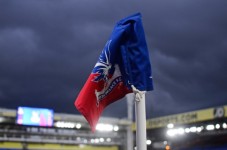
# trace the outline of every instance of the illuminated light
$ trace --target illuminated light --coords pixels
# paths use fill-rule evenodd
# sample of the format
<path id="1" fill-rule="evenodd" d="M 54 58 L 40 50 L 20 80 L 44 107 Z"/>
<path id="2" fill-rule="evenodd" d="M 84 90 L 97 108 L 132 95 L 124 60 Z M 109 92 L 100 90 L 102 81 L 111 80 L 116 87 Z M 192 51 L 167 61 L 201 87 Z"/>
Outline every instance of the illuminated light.
<path id="1" fill-rule="evenodd" d="M 225 123 L 224 122 L 222 126 L 224 129 L 227 128 L 227 124 Z"/>
<path id="2" fill-rule="evenodd" d="M 98 124 L 97 123 L 96 130 L 101 131 L 108 132 L 113 131 L 113 125 L 107 124 L 100 124 L 102 123 Z"/>
<path id="3" fill-rule="evenodd" d="M 91 143 L 95 143 L 95 140 L 93 139 L 91 139 Z"/>
<path id="4" fill-rule="evenodd" d="M 148 145 L 149 145 L 153 142 L 151 140 L 147 140 L 146 143 Z"/>
<path id="5" fill-rule="evenodd" d="M 207 125 L 206 128 L 208 130 L 214 130 L 215 129 L 214 125 Z"/>
<path id="6" fill-rule="evenodd" d="M 100 140 L 99 138 L 100 142 L 104 142 L 104 138 L 100 138 Z"/>
<path id="7" fill-rule="evenodd" d="M 179 128 L 178 130 L 177 128 L 177 133 L 180 134 L 184 134 L 184 129 L 183 128 Z"/>
<path id="8" fill-rule="evenodd" d="M 63 122 L 56 122 L 56 127 L 63 128 Z"/>
<path id="9" fill-rule="evenodd" d="M 190 132 L 196 132 L 197 130 L 197 128 L 195 127 L 191 127 L 190 130 Z"/>
<path id="10" fill-rule="evenodd" d="M 197 127 L 196 130 L 197 132 L 201 132 L 202 131 L 202 127 Z"/>
<path id="11" fill-rule="evenodd" d="M 118 126 L 114 126 L 113 130 L 116 131 L 120 130 L 119 129 L 119 127 Z"/>
<path id="12" fill-rule="evenodd" d="M 167 145 L 167 141 L 164 141 L 163 144 L 166 145 Z"/>
<path id="13" fill-rule="evenodd" d="M 75 124 L 74 123 L 66 122 L 65 125 L 66 128 L 74 128 L 75 126 Z"/>
<path id="14" fill-rule="evenodd" d="M 167 130 L 167 135 L 169 136 L 182 135 L 186 132 L 185 131 L 183 128 L 179 128 L 177 129 L 171 129 Z"/>
<path id="15" fill-rule="evenodd" d="M 108 124 L 105 126 L 107 132 L 108 131 L 112 131 L 113 130 L 113 126 Z"/>
<path id="16" fill-rule="evenodd" d="M 73 123 L 67 123 L 67 127 L 70 128 L 74 128 L 75 126 L 75 124 Z"/>
<path id="17" fill-rule="evenodd" d="M 174 126 L 174 124 L 170 123 L 167 125 L 167 128 L 173 128 Z"/>
<path id="18" fill-rule="evenodd" d="M 66 122 L 58 121 L 60 122 L 56 122 L 56 127 L 63 128 L 74 128 L 75 126 L 75 124 L 70 122 Z"/>
<path id="19" fill-rule="evenodd" d="M 86 143 L 88 142 L 87 139 L 84 139 L 83 142 Z"/>
<path id="20" fill-rule="evenodd" d="M 79 129 L 83 126 L 79 123 L 77 125 L 76 123 L 76 128 Z"/>
<path id="21" fill-rule="evenodd" d="M 95 143 L 99 143 L 100 141 L 97 137 L 95 140 Z"/>
<path id="22" fill-rule="evenodd" d="M 77 141 L 80 141 L 82 139 L 79 137 L 77 137 Z"/>
<path id="23" fill-rule="evenodd" d="M 107 142 L 111 142 L 111 138 L 107 138 L 106 140 Z"/>
<path id="24" fill-rule="evenodd" d="M 175 136 L 176 132 L 176 130 L 175 129 L 171 129 L 167 131 L 167 135 L 172 137 Z"/>
<path id="25" fill-rule="evenodd" d="M 4 122 L 6 120 L 2 117 L 0 117 L 0 122 Z M 22 124 L 22 119 L 21 119 L 19 124 Z M 18 120 L 19 122 L 19 119 Z"/>
<path id="26" fill-rule="evenodd" d="M 185 133 L 189 133 L 190 132 L 190 128 L 185 128 Z"/>
<path id="27" fill-rule="evenodd" d="M 217 129 L 219 129 L 220 128 L 220 124 L 216 124 L 215 127 Z"/>
<path id="28" fill-rule="evenodd" d="M 0 117 L 0 122 L 4 122 L 5 119 L 2 117 Z M 21 121 L 22 123 L 22 120 Z"/>
<path id="29" fill-rule="evenodd" d="M 165 149 L 168 150 L 170 150 L 170 146 L 168 145 L 166 145 Z"/>

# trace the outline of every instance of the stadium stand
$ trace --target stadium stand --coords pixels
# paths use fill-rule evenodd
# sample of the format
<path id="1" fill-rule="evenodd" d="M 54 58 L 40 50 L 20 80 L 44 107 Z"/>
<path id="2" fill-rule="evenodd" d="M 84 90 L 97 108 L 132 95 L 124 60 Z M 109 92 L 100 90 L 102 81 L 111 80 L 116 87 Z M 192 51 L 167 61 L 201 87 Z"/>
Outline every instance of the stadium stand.
<path id="1" fill-rule="evenodd" d="M 102 117 L 95 133 L 92 133 L 86 120 L 80 115 L 76 115 L 60 113 L 54 113 L 54 123 L 52 127 L 33 126 L 25 125 L 20 125 L 16 123 L 16 110 L 0 108 L 0 150 L 108 150 L 127 150 L 127 132 L 126 134 L 127 128 L 132 124 L 127 119 L 109 118 Z M 227 150 L 227 105 L 215 107 L 177 114 L 166 116 L 149 119 L 147 121 L 147 150 Z M 135 135 L 135 123 L 133 123 L 132 128 Z"/>
<path id="2" fill-rule="evenodd" d="M 92 133 L 86 121 L 82 116 L 69 114 L 57 113 L 54 114 L 54 125 L 51 127 L 36 126 L 26 125 L 20 125 L 16 123 L 16 110 L 1 108 L 0 111 L 0 149 L 15 150 L 27 149 L 30 150 L 45 150 L 49 149 L 54 150 L 81 150 L 79 149 L 88 150 L 118 150 L 125 149 L 126 137 L 126 128 L 129 124 L 128 120 L 113 118 L 106 118 L 104 117 L 100 118 L 99 125 L 100 126 L 95 133 Z"/>

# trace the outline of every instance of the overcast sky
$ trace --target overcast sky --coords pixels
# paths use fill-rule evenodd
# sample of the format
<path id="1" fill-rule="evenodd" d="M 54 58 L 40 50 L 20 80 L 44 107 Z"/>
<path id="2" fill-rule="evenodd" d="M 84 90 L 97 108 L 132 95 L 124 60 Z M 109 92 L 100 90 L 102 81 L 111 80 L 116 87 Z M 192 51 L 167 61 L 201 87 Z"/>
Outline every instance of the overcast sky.
<path id="1" fill-rule="evenodd" d="M 19 106 L 25 106 L 51 108 L 56 112 L 79 114 L 74 105 L 74 101 L 84 84 L 92 70 L 97 60 L 117 21 L 136 12 L 141 12 L 143 19 L 143 23 L 151 59 L 154 83 L 154 91 L 146 93 L 146 100 L 147 118 L 167 115 L 227 104 L 227 0 L 142 0 L 138 1 L 128 0 L 22 0 L 0 0 L 0 107 L 15 109 Z M 102 116 L 125 118 L 127 115 L 126 104 L 126 100 L 124 99 L 108 106 L 105 110 Z"/>

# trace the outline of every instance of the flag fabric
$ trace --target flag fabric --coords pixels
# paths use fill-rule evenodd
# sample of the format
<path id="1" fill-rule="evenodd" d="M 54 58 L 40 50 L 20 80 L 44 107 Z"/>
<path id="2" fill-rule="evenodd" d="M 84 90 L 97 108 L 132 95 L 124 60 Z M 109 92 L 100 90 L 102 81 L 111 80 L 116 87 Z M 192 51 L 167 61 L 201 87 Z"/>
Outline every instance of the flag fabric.
<path id="1" fill-rule="evenodd" d="M 117 22 L 110 37 L 106 43 L 100 55 L 98 60 L 93 69 L 89 77 L 74 103 L 79 112 L 84 116 L 90 125 L 93 132 L 95 131 L 95 128 L 101 114 L 106 106 L 122 98 L 127 94 L 132 92 L 132 85 L 141 91 L 149 91 L 153 89 L 152 75 L 148 49 L 146 43 L 145 36 L 140 13 L 136 13 Z"/>

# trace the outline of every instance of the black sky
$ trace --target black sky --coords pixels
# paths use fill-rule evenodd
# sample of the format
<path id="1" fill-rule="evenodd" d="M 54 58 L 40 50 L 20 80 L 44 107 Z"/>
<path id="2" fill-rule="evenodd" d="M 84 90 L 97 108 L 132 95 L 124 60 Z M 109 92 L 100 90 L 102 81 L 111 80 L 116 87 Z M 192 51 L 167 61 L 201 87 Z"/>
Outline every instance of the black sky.
<path id="1" fill-rule="evenodd" d="M 147 111 L 147 118 L 179 113 L 199 109 L 227 104 L 227 0 L 153 0 L 135 1 L 127 0 L 123 1 L 119 0 L 110 1 L 104 0 L 38 0 L 23 0 L 19 1 L 13 0 L 0 0 L 0 107 L 16 109 L 19 106 L 24 106 L 53 108 L 55 112 L 79 114 L 74 105 L 74 101 L 78 93 L 82 87 L 94 66 L 97 60 L 99 55 L 110 35 L 116 22 L 121 19 L 136 12 L 141 12 L 143 16 L 143 22 L 152 65 L 155 90 L 147 93 L 146 97 Z M 105 110 L 103 116 L 124 118 L 127 115 L 125 99 L 108 106 Z"/>

